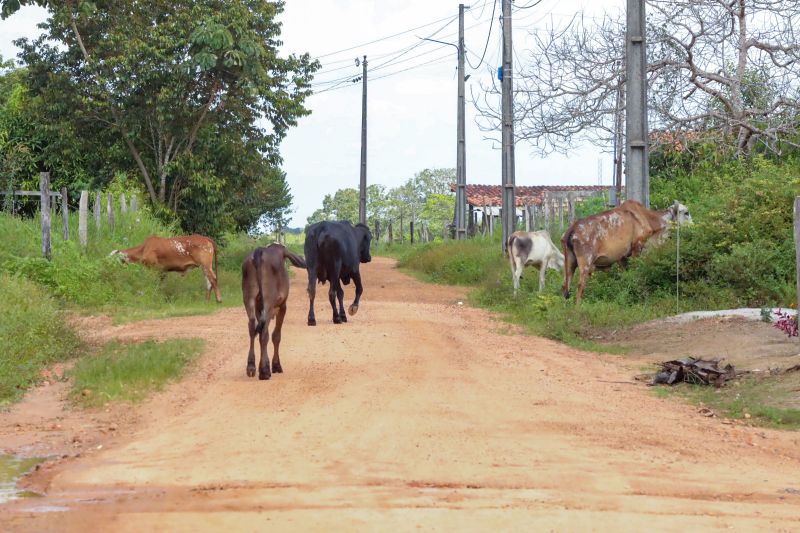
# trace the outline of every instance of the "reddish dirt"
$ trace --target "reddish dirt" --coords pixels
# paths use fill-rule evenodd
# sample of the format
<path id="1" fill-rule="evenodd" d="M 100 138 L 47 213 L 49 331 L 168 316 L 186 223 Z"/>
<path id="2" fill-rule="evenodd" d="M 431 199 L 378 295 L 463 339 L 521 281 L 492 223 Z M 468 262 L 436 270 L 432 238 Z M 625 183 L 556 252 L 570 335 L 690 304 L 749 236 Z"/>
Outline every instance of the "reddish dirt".
<path id="1" fill-rule="evenodd" d="M 266 382 L 245 377 L 247 339 L 244 309 L 227 309 L 210 316 L 139 322 L 117 327 L 99 323 L 96 340 L 201 337 L 207 340 L 206 354 L 187 378 L 129 411 L 129 420 L 90 454 L 56 463 L 46 476 L 32 476 L 46 487 L 46 497 L 14 501 L 0 508 L 0 529 L 16 531 L 120 531 L 407 530 L 419 528 L 441 530 L 718 530 L 797 531 L 800 517 L 800 434 L 729 425 L 698 414 L 696 408 L 655 397 L 645 386 L 630 381 L 631 368 L 622 358 L 584 353 L 541 338 L 504 333 L 489 313 L 459 305 L 463 290 L 426 285 L 396 271 L 393 261 L 378 258 L 364 268 L 365 293 L 360 312 L 346 325 L 331 324 L 323 297 L 317 300 L 318 327 L 307 327 L 303 276 L 294 276 L 282 347 L 283 373 Z"/>

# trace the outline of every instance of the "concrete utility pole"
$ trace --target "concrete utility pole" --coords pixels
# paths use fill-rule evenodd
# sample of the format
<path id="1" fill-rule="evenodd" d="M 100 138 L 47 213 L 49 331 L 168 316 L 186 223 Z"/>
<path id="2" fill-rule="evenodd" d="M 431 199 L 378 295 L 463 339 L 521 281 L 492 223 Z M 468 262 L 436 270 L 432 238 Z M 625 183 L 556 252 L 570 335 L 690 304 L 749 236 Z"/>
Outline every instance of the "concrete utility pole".
<path id="1" fill-rule="evenodd" d="M 620 74 L 616 96 L 615 115 L 614 150 L 614 166 L 613 177 L 614 175 L 613 185 L 615 189 L 615 205 L 619 205 L 621 201 L 623 153 L 623 136 L 622 129 L 624 98 L 622 74 Z"/>
<path id="2" fill-rule="evenodd" d="M 458 49 L 458 99 L 457 122 L 457 151 L 456 174 L 457 181 L 456 200 L 456 239 L 461 240 L 467 238 L 466 215 L 466 193 L 465 128 L 465 56 L 464 33 L 464 4 L 459 4 L 459 26 Z"/>
<path id="3" fill-rule="evenodd" d="M 366 210 L 367 166 L 367 56 L 363 55 L 363 64 L 362 83 L 362 120 L 361 145 L 360 189 L 359 206 L 359 223 L 366 224 Z"/>
<path id="4" fill-rule="evenodd" d="M 508 238 L 515 228 L 516 220 L 515 193 L 515 170 L 514 147 L 513 114 L 513 87 L 512 42 L 512 19 L 511 0 L 502 0 L 503 47 L 502 58 L 502 186 L 502 240 L 502 248 L 505 253 Z"/>
<path id="5" fill-rule="evenodd" d="M 625 163 L 626 183 L 626 197 L 640 202 L 649 208 L 649 168 L 647 106 L 646 98 L 647 84 L 646 80 L 645 11 L 645 2 L 641 0 L 627 0 L 626 53 L 626 153 Z"/>

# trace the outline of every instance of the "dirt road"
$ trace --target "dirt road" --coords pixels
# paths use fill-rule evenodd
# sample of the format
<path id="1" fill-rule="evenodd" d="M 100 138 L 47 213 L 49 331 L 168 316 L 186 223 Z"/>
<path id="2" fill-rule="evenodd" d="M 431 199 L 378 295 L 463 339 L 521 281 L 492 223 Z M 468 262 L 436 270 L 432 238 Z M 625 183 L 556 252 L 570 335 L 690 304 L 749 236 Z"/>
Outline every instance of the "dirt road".
<path id="1" fill-rule="evenodd" d="M 731 425 L 698 415 L 696 408 L 658 399 L 642 385 L 625 383 L 638 369 L 623 358 L 583 353 L 544 339 L 514 334 L 487 313 L 455 303 L 464 296 L 462 290 L 423 284 L 395 271 L 391 260 L 378 258 L 364 268 L 365 294 L 359 314 L 346 325 L 332 325 L 324 297 L 317 300 L 318 327 L 307 327 L 303 276 L 294 277 L 281 354 L 285 373 L 265 382 L 245 377 L 247 338 L 243 308 L 227 309 L 210 316 L 140 322 L 119 327 L 106 326 L 97 336 L 121 339 L 199 337 L 207 339 L 207 352 L 190 376 L 135 409 L 136 418 L 100 450 L 55 467 L 45 498 L 21 500 L 0 507 L 0 529 L 30 531 L 139 531 L 432 530 L 722 530 L 800 531 L 800 436 L 796 434 Z"/>

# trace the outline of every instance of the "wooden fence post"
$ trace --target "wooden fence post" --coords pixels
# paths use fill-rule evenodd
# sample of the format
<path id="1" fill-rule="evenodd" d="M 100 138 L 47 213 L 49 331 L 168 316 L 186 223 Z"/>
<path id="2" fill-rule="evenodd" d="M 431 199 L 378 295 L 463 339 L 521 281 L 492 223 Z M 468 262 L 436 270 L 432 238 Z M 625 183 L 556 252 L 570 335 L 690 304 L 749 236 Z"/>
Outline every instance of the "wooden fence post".
<path id="1" fill-rule="evenodd" d="M 63 238 L 65 241 L 69 240 L 69 215 L 68 196 L 68 192 L 66 187 L 61 187 L 61 207 L 62 211 L 63 231 Z"/>
<path id="2" fill-rule="evenodd" d="M 107 215 L 110 228 L 113 233 L 115 227 L 115 223 L 113 207 L 113 195 L 110 191 L 107 195 Z"/>
<path id="3" fill-rule="evenodd" d="M 120 193 L 120 209 L 121 215 L 126 215 L 128 211 L 128 209 L 126 197 L 124 193 Z"/>
<path id="4" fill-rule="evenodd" d="M 563 197 L 559 197 L 558 200 L 558 204 L 559 222 L 560 232 L 562 232 L 563 234 L 564 228 L 564 201 Z"/>
<path id="5" fill-rule="evenodd" d="M 102 209 L 101 205 L 102 200 L 101 199 L 101 192 L 97 190 L 95 194 L 94 211 L 94 216 L 96 229 L 98 234 L 99 234 L 101 227 L 101 209 Z"/>
<path id="6" fill-rule="evenodd" d="M 51 257 L 51 218 L 50 201 L 49 178 L 49 172 L 40 172 L 40 205 L 42 228 L 42 250 L 43 256 L 49 260 Z"/>
<path id="7" fill-rule="evenodd" d="M 796 304 L 795 308 L 798 313 L 800 313 L 800 196 L 795 198 L 794 207 L 794 237 L 796 253 L 796 298 L 795 302 Z"/>
<path id="8" fill-rule="evenodd" d="M 85 189 L 81 194 L 79 202 L 79 238 L 80 246 L 85 250 L 88 244 L 88 201 L 89 193 Z"/>
<path id="9" fill-rule="evenodd" d="M 549 231 L 550 227 L 550 212 L 551 202 L 549 196 L 545 193 L 543 204 L 543 208 L 544 228 L 545 230 Z"/>
<path id="10" fill-rule="evenodd" d="M 138 201 L 137 196 L 133 195 L 132 196 L 130 203 L 130 209 L 132 214 L 136 213 L 138 209 Z"/>
<path id="11" fill-rule="evenodd" d="M 568 199 L 569 225 L 571 226 L 575 220 L 576 214 L 576 198 L 574 193 L 568 193 Z"/>

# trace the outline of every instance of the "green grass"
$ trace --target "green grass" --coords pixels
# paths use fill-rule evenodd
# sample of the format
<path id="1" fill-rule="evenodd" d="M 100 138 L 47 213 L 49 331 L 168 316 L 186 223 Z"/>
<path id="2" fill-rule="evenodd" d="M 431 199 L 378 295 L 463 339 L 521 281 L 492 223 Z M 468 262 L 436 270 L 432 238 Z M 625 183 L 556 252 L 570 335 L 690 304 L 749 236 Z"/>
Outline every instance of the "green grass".
<path id="1" fill-rule="evenodd" d="M 199 339 L 180 339 L 162 342 L 148 341 L 136 344 L 122 345 L 117 342 L 108 343 L 97 355 L 85 357 L 78 361 L 70 373 L 73 379 L 72 399 L 78 403 L 89 407 L 102 405 L 110 401 L 140 401 L 153 391 L 161 390 L 166 383 L 178 379 L 183 373 L 187 365 L 193 361 L 202 351 L 205 342 Z"/>
<path id="2" fill-rule="evenodd" d="M 800 429 L 800 411 L 797 404 L 796 390 L 800 382 L 800 375 L 795 373 L 771 376 L 747 378 L 729 383 L 724 387 L 718 388 L 706 386 L 683 384 L 672 387 L 656 387 L 656 393 L 662 397 L 678 397 L 698 405 L 706 406 L 723 416 L 736 419 L 746 419 L 746 414 L 750 415 L 749 420 L 756 425 L 782 429 Z"/>
<path id="3" fill-rule="evenodd" d="M 8 404 L 19 399 L 28 388 L 40 380 L 40 371 L 49 365 L 76 356 L 82 346 L 75 332 L 67 325 L 56 301 L 39 286 L 24 278 L 16 278 L 0 272 L 0 347 L 0 405 Z"/>
<path id="4" fill-rule="evenodd" d="M 634 324 L 674 312 L 674 301 L 668 299 L 639 305 L 622 305 L 602 300 L 585 300 L 579 308 L 575 306 L 574 300 L 565 301 L 561 295 L 562 273 L 548 270 L 544 292 L 538 293 L 538 271 L 531 267 L 524 272 L 518 297 L 514 297 L 509 264 L 500 251 L 500 237 L 476 237 L 465 241 L 449 241 L 416 246 L 407 250 L 399 257 L 401 268 L 424 281 L 474 287 L 469 296 L 470 303 L 500 314 L 504 320 L 523 326 L 527 332 L 561 341 L 583 349 L 619 353 L 622 349 L 592 341 L 592 336 L 600 330 Z"/>
<path id="5" fill-rule="evenodd" d="M 32 281 L 43 287 L 65 308 L 81 313 L 99 313 L 111 315 L 116 322 L 144 319 L 209 313 L 219 309 L 212 295 L 211 302 L 205 303 L 205 280 L 200 269 L 194 269 L 185 274 L 169 273 L 162 278 L 159 272 L 137 265 L 125 265 L 115 258 L 108 258 L 109 251 L 139 244 L 150 234 L 173 235 L 177 233 L 176 228 L 160 223 L 142 210 L 137 216 L 119 217 L 114 233 L 104 227 L 98 233 L 90 223 L 89 246 L 84 253 L 75 240 L 63 241 L 58 228 L 53 228 L 53 253 L 50 262 L 41 257 L 39 223 L 35 220 L 25 220 L 0 213 L 0 235 L 4 236 L 0 243 L 0 270 Z M 241 263 L 252 248 L 272 242 L 269 237 L 253 238 L 243 234 L 225 235 L 220 241 L 217 272 L 223 300 L 222 307 L 240 305 Z"/>

